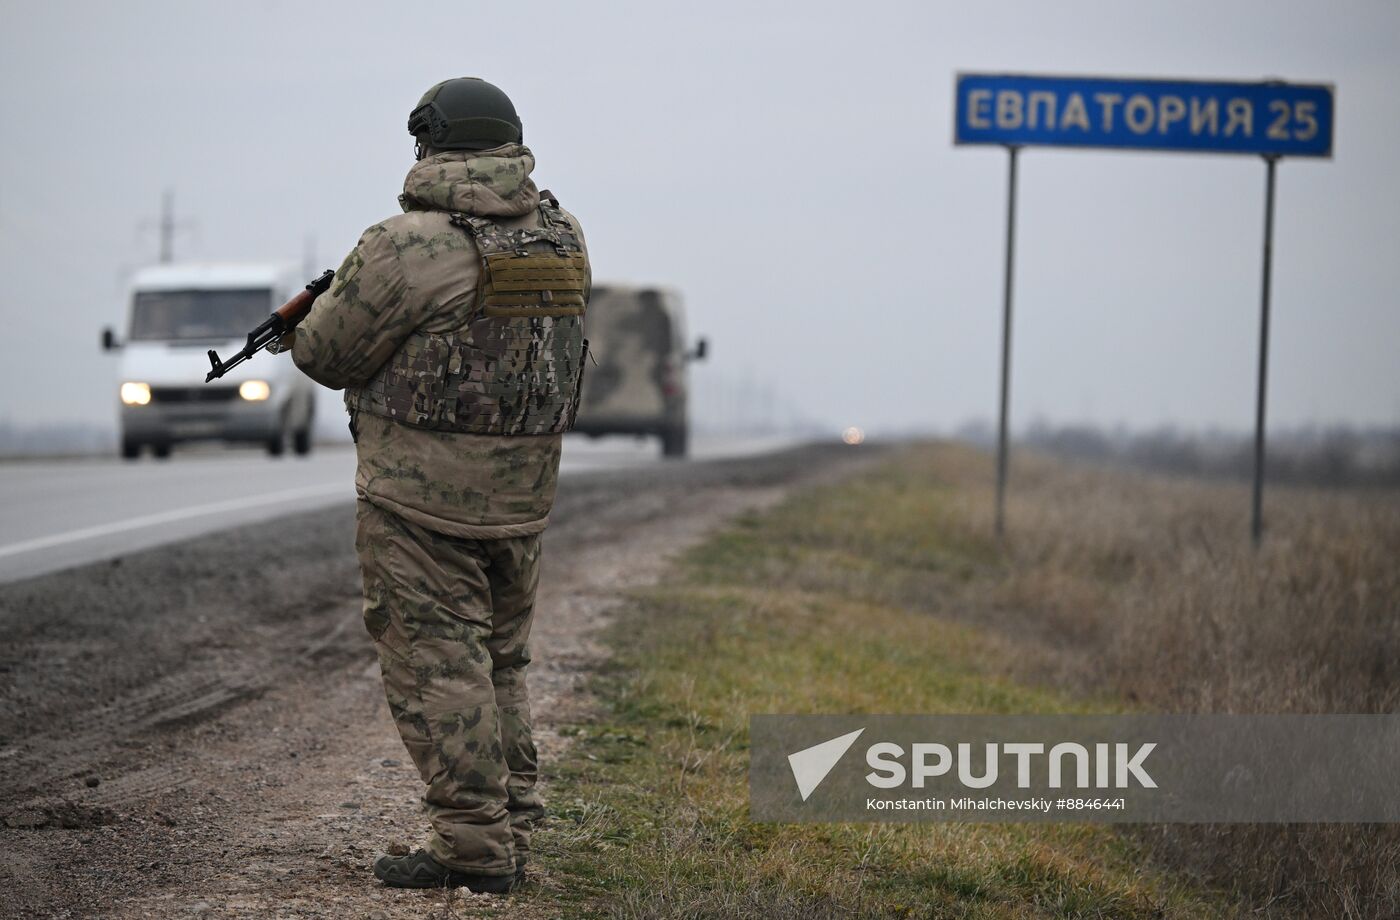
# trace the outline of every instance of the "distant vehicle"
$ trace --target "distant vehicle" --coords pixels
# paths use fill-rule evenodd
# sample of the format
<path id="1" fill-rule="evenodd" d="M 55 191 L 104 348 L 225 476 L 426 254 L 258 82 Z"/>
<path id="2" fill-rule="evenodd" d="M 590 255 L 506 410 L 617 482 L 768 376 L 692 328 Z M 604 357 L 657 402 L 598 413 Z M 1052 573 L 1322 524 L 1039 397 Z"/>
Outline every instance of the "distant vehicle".
<path id="1" fill-rule="evenodd" d="M 678 292 L 664 288 L 597 285 L 593 286 L 584 325 L 591 357 L 584 371 L 583 395 L 574 429 L 591 437 L 609 434 L 627 434 L 660 437 L 663 456 L 680 458 L 687 453 L 689 437 L 687 363 L 706 357 L 707 341 L 699 339 L 693 351 L 686 351 L 683 308 Z"/>
<path id="2" fill-rule="evenodd" d="M 206 386 L 209 348 L 224 354 L 241 348 L 246 334 L 305 284 L 294 267 L 271 264 L 190 263 L 161 265 L 139 271 L 132 282 L 126 342 L 121 343 L 110 328 L 103 330 L 103 347 L 109 350 L 120 349 L 121 455 L 133 460 L 148 446 L 156 457 L 167 457 L 174 443 L 198 440 L 262 443 L 270 455 L 281 456 L 289 444 L 298 455 L 310 453 L 314 400 L 314 384 L 297 370 L 287 355 L 260 355 L 230 372 L 226 377 Z"/>

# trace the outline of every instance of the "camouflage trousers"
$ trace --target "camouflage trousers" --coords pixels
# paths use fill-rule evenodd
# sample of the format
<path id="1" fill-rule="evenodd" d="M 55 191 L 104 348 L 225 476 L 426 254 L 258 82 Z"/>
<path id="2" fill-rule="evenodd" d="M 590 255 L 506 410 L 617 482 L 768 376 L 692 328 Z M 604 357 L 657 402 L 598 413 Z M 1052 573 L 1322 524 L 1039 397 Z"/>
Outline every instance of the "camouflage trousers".
<path id="1" fill-rule="evenodd" d="M 427 530 L 361 499 L 357 512 L 357 549 L 364 578 L 364 621 L 376 644 L 388 702 L 404 744 L 427 786 L 424 800 L 432 828 L 426 849 L 443 864 L 482 875 L 508 875 L 527 857 L 532 826 L 544 813 L 536 788 L 537 765 L 525 677 L 530 658 L 527 646 L 539 569 L 540 535 L 486 541 L 458 538 Z"/>

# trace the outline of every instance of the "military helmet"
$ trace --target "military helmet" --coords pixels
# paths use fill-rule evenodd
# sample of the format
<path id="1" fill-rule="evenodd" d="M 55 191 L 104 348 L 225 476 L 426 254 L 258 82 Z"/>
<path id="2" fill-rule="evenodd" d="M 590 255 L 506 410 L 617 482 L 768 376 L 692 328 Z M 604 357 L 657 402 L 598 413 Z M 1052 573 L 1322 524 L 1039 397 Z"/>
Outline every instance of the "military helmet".
<path id="1" fill-rule="evenodd" d="M 509 97 L 495 85 L 474 76 L 447 80 L 434 85 L 425 93 L 409 116 L 408 131 L 418 139 L 420 145 L 441 150 L 483 150 L 509 143 L 520 143 L 523 137 L 522 124 Z"/>

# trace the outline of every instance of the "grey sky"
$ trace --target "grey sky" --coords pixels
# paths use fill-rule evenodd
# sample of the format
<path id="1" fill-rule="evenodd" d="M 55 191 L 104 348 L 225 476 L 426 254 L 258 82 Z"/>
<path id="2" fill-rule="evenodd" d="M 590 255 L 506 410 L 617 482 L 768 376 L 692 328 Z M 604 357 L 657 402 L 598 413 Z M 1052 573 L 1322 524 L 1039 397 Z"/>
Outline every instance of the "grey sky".
<path id="1" fill-rule="evenodd" d="M 305 234 L 316 235 L 320 264 L 335 266 L 364 227 L 391 213 L 412 153 L 405 115 L 425 87 L 449 75 L 483 75 L 512 93 L 539 163 L 535 176 L 584 221 L 598 278 L 670 283 L 687 295 L 692 331 L 710 336 L 714 360 L 694 373 L 768 380 L 817 420 L 879 428 L 943 425 L 994 413 L 1006 163 L 998 149 L 951 147 L 952 73 L 968 70 L 1333 81 L 1338 100 L 1335 160 L 1280 165 L 1270 421 L 1400 422 L 1400 178 L 1400 5 L 1388 2 L 594 4 L 290 3 L 4 3 L 0 40 L 0 315 L 4 318 L 0 419 L 112 421 L 115 414 L 115 361 L 95 350 L 99 327 L 121 322 L 126 275 L 155 256 L 154 216 L 166 185 L 198 231 L 177 237 L 177 256 L 300 259 Z M 1256 158 L 1032 150 L 1023 155 L 1013 407 L 1016 424 L 1034 417 L 1246 427 L 1252 423 L 1264 169 Z"/>

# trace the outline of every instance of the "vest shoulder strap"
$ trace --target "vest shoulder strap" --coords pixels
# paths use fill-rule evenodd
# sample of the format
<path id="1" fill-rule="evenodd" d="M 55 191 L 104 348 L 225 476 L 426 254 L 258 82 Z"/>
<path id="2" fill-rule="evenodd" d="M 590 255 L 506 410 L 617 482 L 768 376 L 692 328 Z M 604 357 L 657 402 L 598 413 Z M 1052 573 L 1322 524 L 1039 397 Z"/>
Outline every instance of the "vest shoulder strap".
<path id="1" fill-rule="evenodd" d="M 583 252 L 583 247 L 573 226 L 560 210 L 542 202 L 539 208 L 540 227 L 507 229 L 495 220 L 453 211 L 449 216 L 450 222 L 464 230 L 477 245 L 483 257 L 499 253 L 512 253 L 522 256 L 527 255 L 531 244 L 542 243 L 552 246 L 560 256 Z"/>

